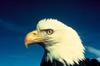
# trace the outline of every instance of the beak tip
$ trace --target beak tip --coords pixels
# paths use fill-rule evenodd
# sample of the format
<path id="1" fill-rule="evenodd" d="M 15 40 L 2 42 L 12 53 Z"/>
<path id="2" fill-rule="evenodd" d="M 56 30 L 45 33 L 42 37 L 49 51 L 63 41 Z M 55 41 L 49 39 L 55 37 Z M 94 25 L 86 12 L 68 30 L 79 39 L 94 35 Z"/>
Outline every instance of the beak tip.
<path id="1" fill-rule="evenodd" d="M 25 43 L 25 47 L 28 48 L 28 44 L 26 38 L 24 41 Z"/>
<path id="2" fill-rule="evenodd" d="M 25 47 L 28 48 L 28 43 L 25 42 Z"/>
<path id="3" fill-rule="evenodd" d="M 27 44 L 25 47 L 28 48 Z"/>
<path id="4" fill-rule="evenodd" d="M 26 48 L 28 48 L 28 45 L 25 45 Z"/>

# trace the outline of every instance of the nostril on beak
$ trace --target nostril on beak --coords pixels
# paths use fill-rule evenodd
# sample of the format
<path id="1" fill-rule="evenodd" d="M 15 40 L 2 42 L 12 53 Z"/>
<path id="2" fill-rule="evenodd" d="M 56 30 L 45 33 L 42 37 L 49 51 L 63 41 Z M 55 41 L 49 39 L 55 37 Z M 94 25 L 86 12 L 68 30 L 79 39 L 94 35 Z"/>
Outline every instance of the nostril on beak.
<path id="1" fill-rule="evenodd" d="M 33 35 L 38 35 L 35 33 L 33 33 Z"/>

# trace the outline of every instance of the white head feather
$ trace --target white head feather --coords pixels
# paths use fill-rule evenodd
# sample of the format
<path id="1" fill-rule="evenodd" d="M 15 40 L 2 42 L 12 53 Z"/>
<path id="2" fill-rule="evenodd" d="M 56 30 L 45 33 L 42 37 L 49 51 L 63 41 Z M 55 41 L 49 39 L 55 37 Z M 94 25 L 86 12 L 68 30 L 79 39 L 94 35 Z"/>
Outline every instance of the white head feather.
<path id="1" fill-rule="evenodd" d="M 65 64 L 64 59 L 70 66 L 70 64 L 73 65 L 75 63 L 79 64 L 78 63 L 79 61 L 84 59 L 85 58 L 84 55 L 84 48 L 82 44 L 81 40 L 79 36 L 75 30 L 59 21 L 55 19 L 44 19 L 40 21 L 39 22 L 37 25 L 37 29 L 53 29 L 54 31 L 55 32 L 51 35 L 42 34 L 42 37 L 49 38 L 48 41 L 45 45 L 46 45 L 45 48 L 48 52 L 49 50 L 49 53 L 47 55 L 47 60 L 51 60 L 51 63 L 53 59 L 56 59 L 61 62 Z"/>

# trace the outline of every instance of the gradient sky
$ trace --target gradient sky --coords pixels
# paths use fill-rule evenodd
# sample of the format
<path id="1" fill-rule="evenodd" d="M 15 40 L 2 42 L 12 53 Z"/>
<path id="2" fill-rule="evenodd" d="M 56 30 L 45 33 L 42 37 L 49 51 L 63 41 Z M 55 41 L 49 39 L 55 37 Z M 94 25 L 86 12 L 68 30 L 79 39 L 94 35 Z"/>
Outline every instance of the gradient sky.
<path id="1" fill-rule="evenodd" d="M 43 1 L 35 0 L 0 0 L 0 66 L 39 66 L 44 51 L 42 47 L 38 45 L 33 45 L 26 49 L 24 45 L 24 38 L 26 34 L 34 29 L 37 23 L 40 19 L 47 18 L 55 18 L 61 21 L 75 29 L 79 34 L 83 42 L 83 44 L 86 48 L 86 54 L 85 52 L 86 57 L 91 58 L 99 58 L 100 56 L 99 51 L 100 53 L 100 2 L 97 0 L 49 0 L 41 0 Z"/>

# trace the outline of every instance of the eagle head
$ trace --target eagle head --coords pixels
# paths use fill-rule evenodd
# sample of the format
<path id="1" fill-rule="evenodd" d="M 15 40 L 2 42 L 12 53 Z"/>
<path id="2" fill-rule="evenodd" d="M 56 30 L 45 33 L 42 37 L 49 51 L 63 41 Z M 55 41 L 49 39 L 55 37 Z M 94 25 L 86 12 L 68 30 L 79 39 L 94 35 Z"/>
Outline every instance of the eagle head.
<path id="1" fill-rule="evenodd" d="M 39 21 L 36 27 L 36 30 L 33 31 L 28 33 L 25 38 L 25 44 L 27 48 L 29 46 L 27 45 L 38 43 L 41 45 L 46 49 L 44 50 L 50 51 L 46 53 L 48 54 L 47 55 L 46 59 L 47 61 L 50 60 L 52 62 L 53 59 L 55 59 L 63 63 L 64 65 L 65 63 L 65 62 L 72 65 L 75 63 L 79 64 L 78 63 L 79 61 L 84 59 L 84 48 L 82 44 L 81 40 L 77 32 L 73 29 L 67 25 L 66 25 L 62 22 L 59 21 L 55 19 L 43 19 Z"/>

